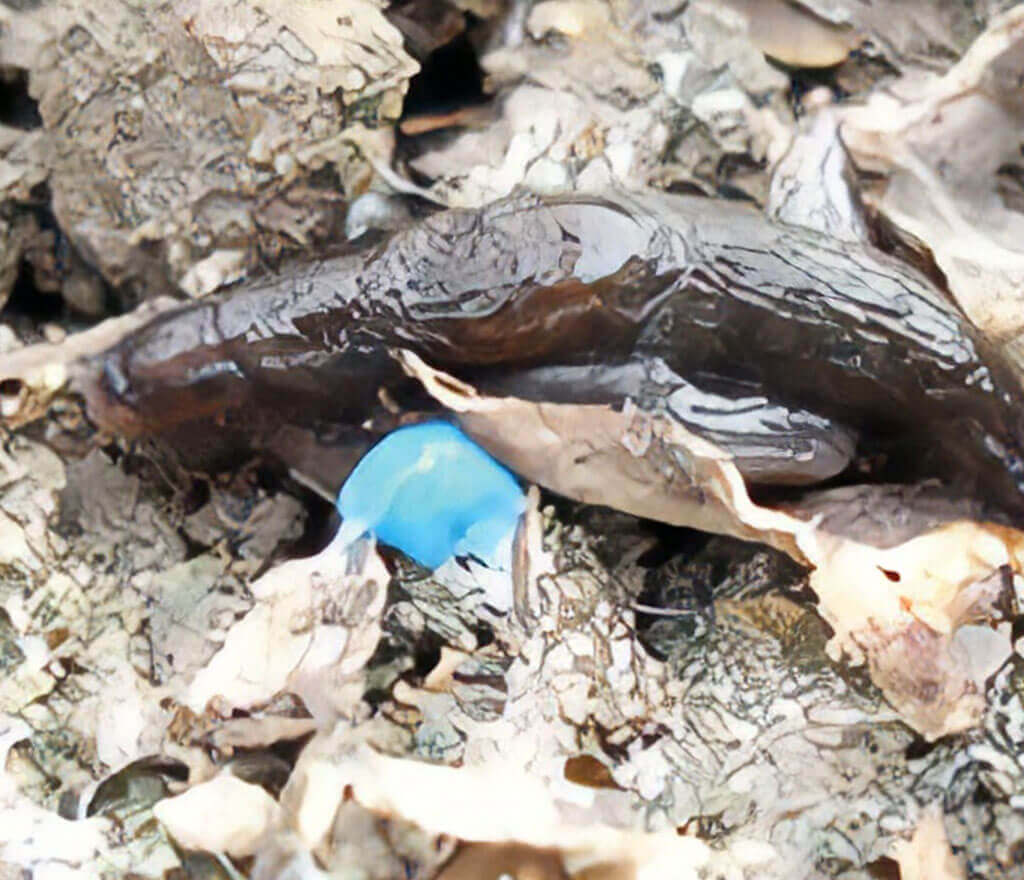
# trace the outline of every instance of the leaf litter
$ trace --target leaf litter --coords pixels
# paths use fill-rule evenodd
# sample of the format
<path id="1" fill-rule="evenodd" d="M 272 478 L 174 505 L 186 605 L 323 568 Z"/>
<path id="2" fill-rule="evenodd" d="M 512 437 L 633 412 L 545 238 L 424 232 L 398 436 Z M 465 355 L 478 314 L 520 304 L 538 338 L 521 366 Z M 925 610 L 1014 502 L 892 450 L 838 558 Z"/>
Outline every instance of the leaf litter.
<path id="1" fill-rule="evenodd" d="M 290 877 L 498 876 L 651 877 L 860 876 L 894 858 L 903 877 L 1010 876 L 1024 835 L 1022 675 L 1010 625 L 1020 589 L 1020 531 L 980 519 L 976 507 L 923 487 L 841 487 L 770 506 L 754 500 L 727 454 L 656 413 L 490 397 L 406 354 L 402 362 L 481 445 L 529 481 L 569 498 L 718 534 L 694 555 L 653 570 L 635 563 L 648 538 L 615 521 L 638 553 L 621 554 L 606 528 L 532 495 L 511 577 L 495 580 L 472 562 L 428 572 L 364 543 L 285 560 L 304 513 L 289 494 L 232 486 L 258 514 L 239 519 L 188 512 L 149 462 L 112 448 L 56 453 L 74 447 L 58 392 L 84 348 L 74 333 L 63 343 L 4 356 L 4 375 L 20 378 L 18 419 L 36 424 L 5 435 L 0 468 L 0 875 L 49 877 L 142 875 Z M 751 40 L 782 61 L 814 63 L 750 30 L 749 18 L 694 3 L 681 22 L 653 4 L 639 6 L 650 39 L 639 53 L 613 3 L 538 3 L 525 20 L 520 58 L 506 46 L 487 63 L 497 83 L 508 77 L 502 126 L 462 133 L 413 163 L 443 200 L 478 205 L 523 183 L 541 192 L 618 182 L 720 184 L 696 155 L 781 157 L 798 125 L 782 98 L 785 77 L 748 49 Z M 982 163 L 953 136 L 994 113 L 992 127 L 1012 132 L 1015 109 L 979 86 L 1016 57 L 1019 9 L 993 16 L 984 36 L 943 33 L 954 55 L 941 71 L 906 77 L 895 103 L 881 88 L 862 107 L 835 107 L 839 133 L 857 164 L 873 161 L 885 181 L 867 200 L 901 230 L 927 243 L 969 317 L 1012 353 L 1012 243 L 996 226 L 1018 222 L 1012 201 L 985 224 L 975 202 L 1012 176 L 1013 148 Z M 191 32 L 225 71 L 235 34 L 278 33 L 262 51 L 319 39 L 284 6 L 258 23 L 244 3 L 202 7 Z M 171 280 L 198 295 L 248 269 L 213 211 L 207 234 L 161 256 Z M 78 250 L 98 254 L 107 279 L 139 278 L 154 263 L 116 221 L 112 239 L 76 191 L 61 211 Z M 335 110 L 298 102 L 311 152 L 296 154 L 301 168 L 333 163 L 355 192 L 369 173 L 349 146 L 319 138 L 316 119 Z M 2 182 L 14 193 L 49 175 L 56 192 L 71 178 L 69 153 L 50 165 L 31 159 L 34 131 L 5 148 Z M 274 235 L 303 245 L 314 222 L 293 214 L 279 178 L 294 179 L 284 159 L 258 184 Z M 836 58 L 879 25 L 861 11 L 816 2 L 813 26 L 842 25 Z M 357 40 L 390 44 L 394 78 L 363 77 L 389 91 L 414 69 L 369 2 Z M 898 67 L 926 56 L 909 15 L 898 17 L 882 53 Z M 186 241 L 186 226 L 156 201 L 143 204 L 169 242 Z M 347 107 L 360 88 L 349 57 L 314 77 L 334 76 Z M 728 180 L 768 203 L 768 176 L 746 168 Z M 16 26 L 42 46 L 47 38 L 36 17 L 4 11 L 5 32 Z M 539 94 L 555 94 L 551 119 L 531 130 L 530 110 Z M 134 7 L 122 3 L 110 33 L 139 21 Z M 680 137 L 675 108 L 689 106 L 698 125 Z M 465 156 L 504 156 L 496 176 Z M 118 88 L 149 88 L 129 66 Z M 310 73 L 301 52 L 275 63 Z M 37 73 L 50 103 L 68 96 Z M 952 111 L 941 125 L 925 113 L 939 104 Z M 121 179 L 117 166 L 90 179 Z M 126 333 L 110 323 L 91 333 Z"/>

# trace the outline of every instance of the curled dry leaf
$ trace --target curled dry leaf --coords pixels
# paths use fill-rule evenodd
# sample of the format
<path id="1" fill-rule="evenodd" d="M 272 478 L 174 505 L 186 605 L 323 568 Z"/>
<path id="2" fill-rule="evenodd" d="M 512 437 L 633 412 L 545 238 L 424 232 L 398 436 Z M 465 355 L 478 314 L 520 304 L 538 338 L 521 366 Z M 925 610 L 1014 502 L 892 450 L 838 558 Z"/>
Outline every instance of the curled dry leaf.
<path id="1" fill-rule="evenodd" d="M 632 867 L 639 878 L 666 876 L 663 870 L 682 880 L 698 877 L 698 871 L 709 859 L 709 848 L 701 841 L 677 834 L 674 830 L 648 834 L 605 825 L 553 797 L 552 791 L 539 780 L 512 765 L 503 766 L 497 754 L 484 766 L 469 768 L 444 767 L 385 755 L 367 745 L 357 743 L 344 731 L 335 731 L 332 737 L 305 751 L 281 801 L 298 816 L 296 827 L 308 848 L 315 850 L 328 830 L 321 822 L 303 823 L 303 816 L 317 817 L 325 815 L 322 796 L 332 790 L 338 804 L 347 787 L 356 803 L 380 816 L 407 821 L 426 831 L 467 841 L 520 843 L 534 848 L 560 852 L 567 864 L 578 870 L 589 864 L 615 864 Z M 315 803 L 316 811 L 305 808 Z"/>
<path id="2" fill-rule="evenodd" d="M 1018 5 L 991 20 L 988 28 L 949 71 L 902 82 L 898 90 L 874 93 L 865 104 L 841 110 L 842 133 L 858 164 L 887 175 L 882 190 L 865 194 L 895 224 L 927 244 L 947 278 L 951 292 L 972 321 L 995 340 L 1003 344 L 1019 365 L 1024 364 L 1024 316 L 1021 294 L 1024 283 L 1024 212 L 998 193 L 1000 169 L 1019 168 L 1024 105 L 1018 88 L 1024 64 L 1024 8 Z"/>
<path id="3" fill-rule="evenodd" d="M 317 728 L 316 720 L 308 718 L 291 718 L 274 715 L 229 719 L 218 725 L 207 738 L 207 743 L 221 752 L 228 753 L 236 749 L 252 749 L 268 746 L 280 741 L 295 740 L 313 732 Z"/>
<path id="4" fill-rule="evenodd" d="M 279 820 L 280 807 L 264 788 L 244 781 L 229 773 L 222 773 L 212 779 L 194 786 L 177 796 L 163 799 L 153 807 L 153 813 L 179 845 L 184 848 L 227 853 L 233 856 L 247 856 L 255 852 L 261 839 Z"/>
<path id="5" fill-rule="evenodd" d="M 257 604 L 229 630 L 222 648 L 195 677 L 185 698 L 194 711 L 203 712 L 209 701 L 218 696 L 223 706 L 244 709 L 268 702 L 285 688 L 300 696 L 316 717 L 328 718 L 351 711 L 363 695 L 362 671 L 380 636 L 380 621 L 390 577 L 378 555 L 365 544 L 358 544 L 347 552 L 332 545 L 316 556 L 281 563 L 249 586 Z"/>
<path id="6" fill-rule="evenodd" d="M 828 652 L 857 664 L 867 662 L 872 678 L 906 722 L 931 740 L 978 724 L 985 707 L 982 684 L 972 680 L 970 663 L 953 637 L 961 625 L 991 620 L 1007 582 L 1001 573 L 1024 572 L 1024 534 L 1013 528 L 954 519 L 909 535 L 895 546 L 880 547 L 859 539 L 856 525 L 830 532 L 821 503 L 807 515 L 763 508 L 750 500 L 741 476 L 727 454 L 669 420 L 627 406 L 618 412 L 609 407 L 537 403 L 510 397 L 486 397 L 452 377 L 432 369 L 416 356 L 402 351 L 400 360 L 437 400 L 457 414 L 463 429 L 489 452 L 525 478 L 576 500 L 605 505 L 645 517 L 770 544 L 813 569 L 810 582 L 818 597 L 820 613 L 834 630 Z M 1012 650 L 1007 637 L 1005 658 Z"/>
<path id="7" fill-rule="evenodd" d="M 1015 529 L 967 519 L 973 505 L 950 502 L 932 492 L 894 487 L 856 487 L 814 494 L 790 512 L 818 524 L 802 546 L 817 563 L 809 581 L 819 598 L 821 612 L 835 632 L 828 649 L 836 657 L 843 653 L 855 661 L 867 660 L 873 679 L 913 727 L 931 739 L 977 725 L 984 711 L 986 678 L 1013 653 L 1007 626 L 992 632 L 991 644 L 974 640 L 974 651 L 969 652 L 971 623 L 996 621 L 1003 616 L 999 609 L 1013 593 L 1011 580 L 1022 571 L 1024 534 Z M 995 655 L 981 660 L 982 649 Z"/>
<path id="8" fill-rule="evenodd" d="M 787 65 L 810 68 L 829 67 L 839 63 L 863 41 L 854 28 L 835 24 L 817 16 L 800 3 L 790 3 L 783 0 L 728 0 L 724 5 L 733 9 L 745 19 L 748 34 L 755 46 L 769 56 Z"/>
<path id="9" fill-rule="evenodd" d="M 535 403 L 512 397 L 494 398 L 479 396 L 470 386 L 431 368 L 409 351 L 398 355 L 409 374 L 419 379 L 437 400 L 457 414 L 465 432 L 501 462 L 526 479 L 582 502 L 609 506 L 640 516 L 768 543 L 804 561 L 793 534 L 802 523 L 751 503 L 742 479 L 728 455 L 675 422 L 652 416 L 634 407 L 618 412 L 607 406 Z"/>

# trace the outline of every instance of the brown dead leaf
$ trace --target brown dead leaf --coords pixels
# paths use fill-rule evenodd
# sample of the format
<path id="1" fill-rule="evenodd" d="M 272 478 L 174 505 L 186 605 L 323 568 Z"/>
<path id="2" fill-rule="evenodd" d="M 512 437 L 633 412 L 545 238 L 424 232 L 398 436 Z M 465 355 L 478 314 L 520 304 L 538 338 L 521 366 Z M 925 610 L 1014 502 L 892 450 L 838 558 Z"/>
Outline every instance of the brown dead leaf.
<path id="1" fill-rule="evenodd" d="M 409 374 L 419 379 L 437 400 L 458 414 L 460 425 L 478 443 L 524 478 L 584 503 L 602 504 L 644 517 L 770 544 L 805 562 L 794 535 L 805 527 L 801 521 L 753 504 L 729 455 L 675 422 L 628 407 L 619 412 L 607 406 L 535 403 L 511 397 L 491 398 L 478 395 L 470 386 L 431 368 L 409 351 L 398 356 Z"/>
<path id="2" fill-rule="evenodd" d="M 819 494 L 806 512 L 772 510 L 753 503 L 730 455 L 666 418 L 645 413 L 628 404 L 619 412 L 609 407 L 538 403 L 511 397 L 485 397 L 457 379 L 432 369 L 412 353 L 400 352 L 399 359 L 438 401 L 455 412 L 464 430 L 493 455 L 528 480 L 575 499 L 667 522 L 769 544 L 812 568 L 810 584 L 818 596 L 820 613 L 835 632 L 827 647 L 832 658 L 868 665 L 872 678 L 904 720 L 930 740 L 969 728 L 980 722 L 986 703 L 963 650 L 955 641 L 956 630 L 964 624 L 993 619 L 1001 582 L 997 572 L 1024 572 L 1024 534 L 1012 528 L 955 518 L 949 505 L 939 517 L 933 504 L 915 519 L 896 507 L 903 538 L 890 546 L 874 546 L 878 524 L 865 519 L 867 542 L 861 540 L 856 518 L 838 516 L 836 531 L 829 528 L 827 515 L 836 511 Z M 862 503 L 873 496 L 870 488 L 859 497 Z M 1012 649 L 1006 636 L 1006 658 Z M 854 499 L 857 493 L 838 489 Z"/>
<path id="3" fill-rule="evenodd" d="M 828 67 L 839 63 L 864 40 L 852 27 L 834 24 L 815 15 L 799 3 L 789 3 L 782 0 L 728 0 L 727 5 L 742 15 L 747 21 L 747 31 L 753 44 L 767 55 L 790 66 L 811 68 Z"/>
<path id="4" fill-rule="evenodd" d="M 229 630 L 222 648 L 195 677 L 188 689 L 186 703 L 199 712 L 216 696 L 224 708 L 248 708 L 268 702 L 281 691 L 290 690 L 300 696 L 315 717 L 330 718 L 349 710 L 362 698 L 362 669 L 378 643 L 381 617 L 390 577 L 378 555 L 364 544 L 351 547 L 351 554 L 332 545 L 314 557 L 291 560 L 273 568 L 249 586 L 257 604 Z"/>
<path id="5" fill-rule="evenodd" d="M 560 856 L 557 852 L 534 849 L 516 844 L 470 844 L 462 848 L 438 876 L 437 880 L 496 880 L 503 876 L 511 876 L 521 880 L 568 880 Z"/>
<path id="6" fill-rule="evenodd" d="M 866 194 L 891 221 L 930 247 L 958 303 L 979 328 L 1004 345 L 1019 365 L 1024 363 L 1024 321 L 1021 294 L 1024 282 L 1024 214 L 1004 202 L 997 190 L 999 169 L 1020 161 L 1020 133 L 1024 115 L 1019 86 L 1024 64 L 1024 8 L 1019 5 L 992 19 L 988 28 L 948 72 L 921 77 L 904 84 L 898 91 L 877 92 L 864 104 L 841 111 L 843 137 L 859 165 L 888 175 L 882 192 Z"/>
<path id="7" fill-rule="evenodd" d="M 282 798 L 282 806 L 296 817 L 294 826 L 308 848 L 316 849 L 329 831 L 330 802 L 338 803 L 345 790 L 358 805 L 380 816 L 411 823 L 426 832 L 477 843 L 518 845 L 507 852 L 555 851 L 570 873 L 592 866 L 614 864 L 650 872 L 647 876 L 667 876 L 657 872 L 670 870 L 678 880 L 695 880 L 711 851 L 698 839 L 679 835 L 673 830 L 649 833 L 614 827 L 561 801 L 542 779 L 526 774 L 496 754 L 485 766 L 454 768 L 387 756 L 363 743 L 350 731 L 340 728 L 314 742 L 304 752 Z M 538 866 L 549 872 L 554 863 L 542 859 Z M 566 876 L 541 872 L 539 878 Z"/>
<path id="8" fill-rule="evenodd" d="M 909 841 L 899 842 L 894 848 L 894 856 L 899 865 L 901 880 L 965 880 L 966 874 L 963 866 L 953 853 L 944 827 L 941 807 L 937 805 L 923 812 L 913 835 Z"/>

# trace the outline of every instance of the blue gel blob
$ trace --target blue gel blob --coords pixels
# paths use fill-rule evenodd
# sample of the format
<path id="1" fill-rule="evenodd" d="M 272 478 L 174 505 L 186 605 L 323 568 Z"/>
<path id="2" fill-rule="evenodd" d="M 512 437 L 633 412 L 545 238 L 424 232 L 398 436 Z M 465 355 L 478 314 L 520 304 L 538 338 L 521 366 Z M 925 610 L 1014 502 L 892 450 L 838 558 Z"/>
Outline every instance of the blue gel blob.
<path id="1" fill-rule="evenodd" d="M 384 438 L 362 458 L 340 490 L 336 506 L 345 521 L 339 534 L 348 542 L 369 531 L 380 541 L 398 549 L 426 567 L 437 568 L 454 555 L 473 555 L 492 568 L 504 568 L 508 563 L 512 536 L 526 504 L 524 493 L 513 475 L 455 426 L 446 422 L 430 422 L 398 429 Z"/>

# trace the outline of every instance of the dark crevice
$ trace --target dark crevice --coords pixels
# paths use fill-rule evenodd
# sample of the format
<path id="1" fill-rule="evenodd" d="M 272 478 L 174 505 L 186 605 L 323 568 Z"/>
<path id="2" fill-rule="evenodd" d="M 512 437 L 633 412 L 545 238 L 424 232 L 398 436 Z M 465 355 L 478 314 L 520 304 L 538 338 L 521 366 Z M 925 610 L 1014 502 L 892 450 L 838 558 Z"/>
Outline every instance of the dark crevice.
<path id="1" fill-rule="evenodd" d="M 65 314 L 64 301 L 60 294 L 40 291 L 36 286 L 33 279 L 33 268 L 24 260 L 19 269 L 18 275 L 7 302 L 0 313 L 0 317 L 7 319 L 27 318 L 33 325 L 58 320 Z"/>
<path id="2" fill-rule="evenodd" d="M 340 521 L 340 517 L 335 506 L 320 495 L 307 487 L 290 480 L 282 484 L 283 489 L 301 502 L 307 514 L 303 532 L 293 543 L 283 548 L 284 554 L 289 557 L 306 557 L 320 552 L 328 546 L 336 534 Z"/>
<path id="3" fill-rule="evenodd" d="M 926 757 L 938 747 L 940 740 L 930 742 L 919 735 L 913 741 L 909 743 L 905 750 L 905 757 L 907 761 L 912 761 L 921 759 Z"/>
<path id="4" fill-rule="evenodd" d="M 483 90 L 483 72 L 478 60 L 476 51 L 467 33 L 463 32 L 449 43 L 432 52 L 423 60 L 420 72 L 411 79 L 409 89 L 404 102 L 402 119 L 419 116 L 447 113 L 460 108 L 486 103 L 487 97 Z"/>
<path id="5" fill-rule="evenodd" d="M 17 68 L 0 67 L 0 123 L 17 129 L 28 130 L 40 127 L 42 122 L 37 103 L 28 93 L 28 72 Z"/>
<path id="6" fill-rule="evenodd" d="M 817 68 L 807 67 L 796 67 L 766 55 L 765 60 L 772 66 L 787 76 L 790 81 L 789 97 L 794 108 L 799 112 L 805 95 L 818 88 L 825 87 L 838 99 L 846 96 L 837 80 L 838 65 Z"/>
<path id="7" fill-rule="evenodd" d="M 23 242 L 17 277 L 0 316 L 14 325 L 19 332 L 33 338 L 41 323 L 58 320 L 69 332 L 89 326 L 99 319 L 125 311 L 117 295 L 94 266 L 84 259 L 68 236 L 64 234 L 53 212 L 50 188 L 45 182 L 34 186 L 26 199 L 8 203 L 3 218 L 16 223 L 28 220 L 29 238 Z M 94 301 L 94 285 L 98 283 L 99 304 Z"/>
<path id="8" fill-rule="evenodd" d="M 204 543 L 195 539 L 183 528 L 179 528 L 177 531 L 178 538 L 183 542 L 185 548 L 184 561 L 192 561 L 210 550 L 210 545 Z"/>
<path id="9" fill-rule="evenodd" d="M 1024 614 L 1020 614 L 1012 620 L 1011 639 L 1012 643 L 1016 643 L 1020 639 L 1024 638 Z"/>
<path id="10" fill-rule="evenodd" d="M 689 528 L 679 527 L 651 520 L 645 522 L 658 542 L 637 559 L 638 566 L 649 569 L 656 569 L 678 556 L 691 557 L 704 548 L 710 537 L 708 533 Z"/>
<path id="11" fill-rule="evenodd" d="M 302 751 L 315 735 L 313 731 L 296 738 L 279 740 L 269 746 L 269 751 L 288 763 L 293 767 L 297 762 Z"/>
<path id="12" fill-rule="evenodd" d="M 414 656 L 414 674 L 421 680 L 427 676 L 440 662 L 443 641 L 439 636 L 431 632 L 427 631 L 421 634 L 419 642 L 415 645 Z"/>
<path id="13" fill-rule="evenodd" d="M 473 627 L 473 632 L 476 639 L 478 648 L 483 648 L 493 643 L 496 637 L 494 630 L 489 624 L 484 621 L 477 621 Z"/>
<path id="14" fill-rule="evenodd" d="M 874 880 L 900 880 L 901 874 L 898 862 L 893 859 L 886 856 L 882 856 L 866 865 L 865 868 L 869 876 Z"/>

